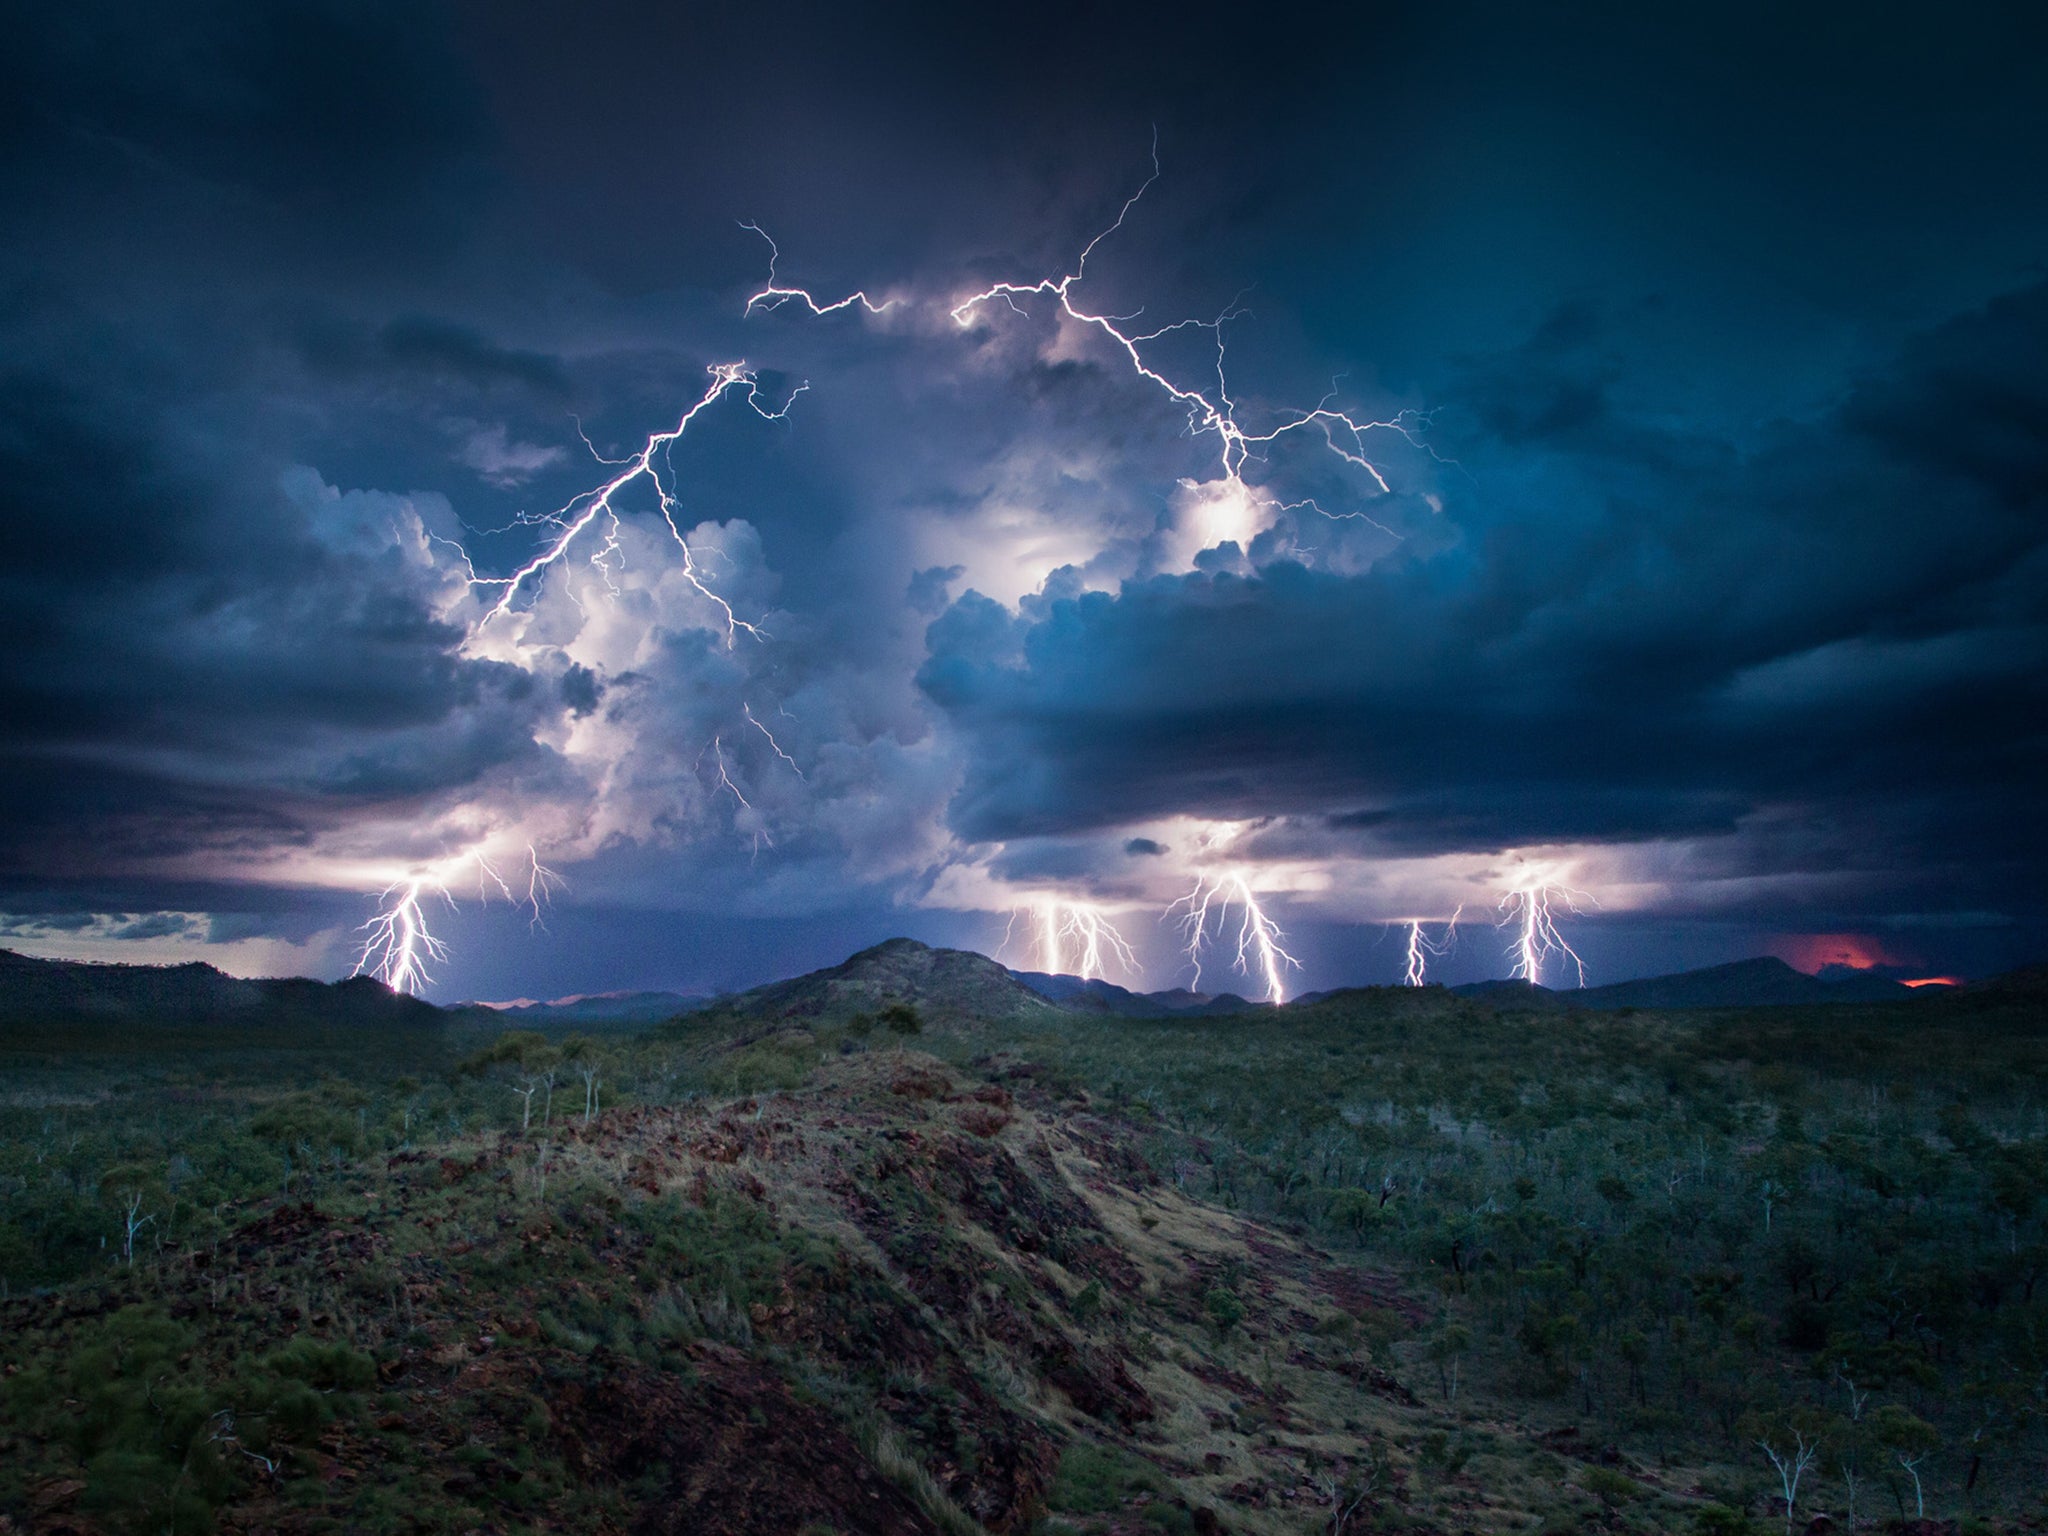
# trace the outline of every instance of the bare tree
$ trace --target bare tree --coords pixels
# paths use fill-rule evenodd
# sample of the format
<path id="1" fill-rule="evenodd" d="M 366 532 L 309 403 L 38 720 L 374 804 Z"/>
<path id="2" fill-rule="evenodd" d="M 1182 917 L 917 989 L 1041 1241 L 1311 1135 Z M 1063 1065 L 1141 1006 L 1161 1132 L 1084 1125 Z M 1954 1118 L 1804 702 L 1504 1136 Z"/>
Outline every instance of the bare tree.
<path id="1" fill-rule="evenodd" d="M 1870 1396 L 1870 1389 L 1859 1389 L 1838 1367 L 1834 1377 L 1844 1386 L 1849 1398 L 1849 1435 L 1839 1468 L 1847 1494 L 1847 1530 L 1853 1534 L 1856 1529 L 1856 1507 L 1860 1473 L 1858 1458 L 1858 1444 L 1862 1437 L 1862 1417 Z"/>
<path id="2" fill-rule="evenodd" d="M 1894 1457 L 1900 1467 L 1908 1473 L 1912 1480 L 1916 1497 L 1915 1520 L 1924 1519 L 1924 1490 L 1918 1469 L 1929 1452 L 1923 1450 L 1911 1453 L 1901 1449 L 1894 1449 Z"/>
<path id="3" fill-rule="evenodd" d="M 1766 1439 L 1759 1438 L 1757 1443 L 1779 1474 L 1784 1495 L 1786 1530 L 1789 1536 L 1792 1529 L 1798 1484 L 1818 1453 L 1821 1443 L 1817 1437 L 1810 1445 L 1803 1432 L 1795 1427 L 1785 1431 L 1792 1436 L 1793 1446 L 1782 1453 Z"/>
<path id="4" fill-rule="evenodd" d="M 124 1262 L 131 1267 L 133 1263 L 133 1247 L 135 1238 L 142 1229 L 155 1221 L 154 1214 L 140 1215 L 143 1196 L 141 1190 L 129 1190 L 127 1196 L 124 1224 Z"/>
<path id="5" fill-rule="evenodd" d="M 1873 1428 L 1879 1442 L 1913 1481 L 1916 1505 L 1915 1519 L 1925 1518 L 1924 1489 L 1919 1470 L 1922 1464 L 1939 1446 L 1940 1436 L 1935 1428 L 1898 1404 L 1887 1404 L 1873 1416 Z"/>
<path id="6" fill-rule="evenodd" d="M 523 1102 L 522 1131 L 530 1130 L 531 1108 L 531 1099 L 539 1090 L 539 1082 L 529 1078 L 520 1086 L 514 1086 L 511 1090 L 515 1095 L 521 1097 Z"/>
<path id="7" fill-rule="evenodd" d="M 579 1073 L 586 1088 L 586 1098 L 583 1118 L 587 1125 L 597 1112 L 599 1097 L 599 1065 L 593 1061 L 587 1061 L 579 1066 Z"/>

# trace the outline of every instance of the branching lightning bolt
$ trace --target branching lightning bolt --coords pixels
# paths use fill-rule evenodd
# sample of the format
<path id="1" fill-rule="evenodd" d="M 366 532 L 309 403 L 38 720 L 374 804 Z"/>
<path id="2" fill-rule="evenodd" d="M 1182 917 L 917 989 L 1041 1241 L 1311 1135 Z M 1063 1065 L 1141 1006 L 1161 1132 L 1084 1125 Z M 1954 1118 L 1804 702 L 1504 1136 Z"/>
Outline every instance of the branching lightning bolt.
<path id="1" fill-rule="evenodd" d="M 1042 898 L 1012 912 L 1006 926 L 1002 949 L 1010 945 L 1019 917 L 1028 917 L 1032 928 L 1037 969 L 1052 975 L 1075 975 L 1083 980 L 1106 979 L 1107 964 L 1113 961 L 1125 974 L 1135 977 L 1143 975 L 1133 949 L 1109 917 L 1095 904 L 1058 898 Z M 1074 959 L 1070 967 L 1066 960 L 1071 942 Z"/>
<path id="2" fill-rule="evenodd" d="M 849 309 L 857 305 L 870 314 L 880 315 L 893 306 L 893 300 L 876 303 L 863 291 L 857 291 L 839 300 L 822 304 L 808 291 L 802 288 L 779 286 L 775 268 L 781 254 L 776 242 L 756 223 L 741 220 L 740 227 L 760 236 L 769 245 L 770 255 L 767 284 L 748 298 L 743 313 L 750 316 L 757 309 L 772 312 L 791 302 L 801 304 L 814 316 L 822 316 Z"/>
<path id="3" fill-rule="evenodd" d="M 550 902 L 554 888 L 561 883 L 561 877 L 540 863 L 534 846 L 529 843 L 527 850 L 530 862 L 530 869 L 526 901 L 531 910 L 530 931 L 546 929 L 542 914 L 544 905 Z"/>
<path id="4" fill-rule="evenodd" d="M 1230 872 L 1218 875 L 1200 874 L 1192 891 L 1167 907 L 1167 917 L 1180 910 L 1184 951 L 1193 970 L 1192 988 L 1199 991 L 1203 953 L 1210 939 L 1212 909 L 1215 935 L 1220 938 L 1226 930 L 1229 907 L 1238 906 L 1240 915 L 1235 945 L 1235 969 L 1249 978 L 1255 976 L 1265 984 L 1267 1000 L 1277 1004 L 1285 1001 L 1284 967 L 1300 968 L 1300 962 L 1283 948 L 1285 936 L 1278 924 L 1266 913 L 1243 874 Z"/>
<path id="5" fill-rule="evenodd" d="M 397 992 L 416 993 L 432 979 L 426 968 L 427 962 L 439 963 L 447 958 L 447 947 L 429 931 L 421 906 L 422 895 L 430 893 L 446 895 L 445 890 L 421 876 L 388 886 L 382 895 L 385 906 L 359 930 L 367 934 L 352 975 L 370 974 Z"/>
<path id="6" fill-rule="evenodd" d="M 1532 882 L 1515 887 L 1501 897 L 1499 926 L 1512 926 L 1515 932 L 1508 951 L 1513 958 L 1512 977 L 1541 985 L 1543 965 L 1552 955 L 1561 955 L 1575 970 L 1579 987 L 1586 984 L 1584 961 L 1557 930 L 1555 910 L 1560 907 L 1574 915 L 1582 911 L 1581 902 L 1594 902 L 1588 893 L 1550 882 Z"/>
<path id="7" fill-rule="evenodd" d="M 612 577 L 622 554 L 620 496 L 642 479 L 654 490 L 663 522 L 680 551 L 682 578 L 719 613 L 728 649 L 742 632 L 756 639 L 767 638 L 704 579 L 679 519 L 672 449 L 701 414 L 728 393 L 738 393 L 763 420 L 781 420 L 809 385 L 800 383 L 778 407 L 764 401 L 756 374 L 742 360 L 710 365 L 708 386 L 669 428 L 650 434 L 637 452 L 611 459 L 598 451 L 578 419 L 577 432 L 594 459 L 617 472 L 594 489 L 583 491 L 552 513 L 517 517 L 512 525 L 551 529 L 538 551 L 506 576 L 480 576 L 468 552 L 453 541 L 429 534 L 434 542 L 454 549 L 471 590 L 498 594 L 476 627 L 512 613 L 521 596 L 567 559 L 580 540 L 593 546 L 587 559 L 613 594 L 619 590 Z M 426 965 L 446 959 L 447 949 L 427 925 L 421 900 L 431 893 L 453 902 L 444 879 L 420 873 L 396 881 L 383 890 L 379 912 L 362 927 L 367 936 L 358 955 L 354 974 L 373 974 L 398 991 L 415 992 L 432 981 Z M 525 905 L 531 909 L 531 929 L 544 927 L 543 910 L 560 880 L 529 843 Z M 480 900 L 493 890 L 514 901 L 513 889 L 481 847 L 462 857 L 473 865 Z M 716 781 L 750 814 L 754 809 L 729 772 L 720 737 L 715 737 L 707 750 L 716 760 Z M 774 285 L 774 243 L 771 239 L 770 285 L 747 305 L 774 308 L 799 294 Z M 802 778 L 802 770 L 769 729 L 743 704 L 744 718 L 766 738 L 772 751 Z M 819 314 L 858 301 L 879 312 L 862 294 L 841 304 L 811 308 Z M 771 840 L 764 827 L 751 832 L 755 851 Z"/>
<path id="8" fill-rule="evenodd" d="M 1127 974 L 1140 974 L 1132 949 L 1111 921 L 1097 908 L 1088 903 L 1064 903 L 1064 915 L 1059 930 L 1059 940 L 1073 940 L 1078 948 L 1077 966 L 1074 972 L 1084 980 L 1104 976 L 1104 948 Z"/>
<path id="9" fill-rule="evenodd" d="M 1405 985 L 1419 987 L 1425 984 L 1427 965 L 1429 958 L 1441 958 L 1451 952 L 1456 942 L 1456 927 L 1463 908 L 1461 903 L 1450 919 L 1443 923 L 1440 934 L 1433 942 L 1425 933 L 1425 920 L 1418 919 L 1408 922 L 1407 964 L 1404 977 Z"/>
<path id="10" fill-rule="evenodd" d="M 472 566 L 468 579 L 473 588 L 499 591 L 499 598 L 483 619 L 485 623 L 511 612 L 522 590 L 564 559 L 583 533 L 598 526 L 597 546 L 588 558 L 610 590 L 616 590 L 612 580 L 613 563 L 619 556 L 620 515 L 615 499 L 632 484 L 645 478 L 656 492 L 664 522 L 682 553 L 684 579 L 722 613 L 728 646 L 740 630 L 758 638 L 761 631 L 736 615 L 730 604 L 703 581 L 696 569 L 691 548 L 676 520 L 677 499 L 662 471 L 674 443 L 685 434 L 698 415 L 728 392 L 739 391 L 756 414 L 767 420 L 781 420 L 807 385 L 799 385 L 777 409 L 764 405 L 755 374 L 742 362 L 713 364 L 708 370 L 712 380 L 703 395 L 683 413 L 673 427 L 650 435 L 641 450 L 625 459 L 619 473 L 594 490 L 583 492 L 553 513 L 532 520 L 557 529 L 540 551 L 506 577 L 478 577 Z"/>
<path id="11" fill-rule="evenodd" d="M 531 927 L 543 926 L 543 912 L 561 878 L 541 863 L 530 844 L 527 849 L 530 864 L 525 898 L 518 898 L 491 859 L 479 849 L 431 870 L 410 875 L 389 884 L 381 894 L 379 911 L 358 930 L 367 936 L 360 947 L 352 975 L 370 975 L 399 992 L 416 993 L 433 980 L 427 966 L 447 960 L 447 946 L 430 930 L 424 908 L 426 899 L 437 896 L 453 907 L 449 884 L 465 863 L 472 868 L 480 900 L 487 900 L 492 890 L 531 909 Z"/>
<path id="12" fill-rule="evenodd" d="M 1330 514 L 1311 499 L 1284 503 L 1246 483 L 1244 469 L 1256 450 L 1296 431 L 1317 431 L 1335 457 L 1364 473 L 1382 495 L 1390 492 L 1388 481 L 1366 451 L 1368 434 L 1388 431 L 1429 452 L 1417 433 L 1429 422 L 1425 414 L 1406 410 L 1387 420 L 1364 420 L 1334 406 L 1328 394 L 1313 409 L 1288 411 L 1266 430 L 1252 431 L 1240 422 L 1226 377 L 1226 325 L 1243 314 L 1233 303 L 1212 320 L 1183 320 L 1142 333 L 1125 328 L 1135 317 L 1098 314 L 1078 303 L 1074 290 L 1086 280 L 1086 266 L 1098 247 L 1117 232 L 1161 174 L 1155 133 L 1151 175 L 1122 205 L 1114 221 L 1090 240 L 1070 272 L 1029 282 L 998 282 L 957 302 L 950 314 L 965 329 L 984 306 L 1000 301 L 1019 314 L 1029 313 L 1020 300 L 1050 297 L 1067 317 L 1098 332 L 1123 354 L 1138 377 L 1163 393 L 1185 411 L 1190 436 L 1216 436 L 1222 481 L 1233 492 L 1279 511 L 1307 506 L 1326 516 L 1371 519 L 1363 513 Z M 1213 385 L 1178 382 L 1144 356 L 1144 345 L 1188 328 L 1209 331 L 1215 342 L 1215 380 Z"/>

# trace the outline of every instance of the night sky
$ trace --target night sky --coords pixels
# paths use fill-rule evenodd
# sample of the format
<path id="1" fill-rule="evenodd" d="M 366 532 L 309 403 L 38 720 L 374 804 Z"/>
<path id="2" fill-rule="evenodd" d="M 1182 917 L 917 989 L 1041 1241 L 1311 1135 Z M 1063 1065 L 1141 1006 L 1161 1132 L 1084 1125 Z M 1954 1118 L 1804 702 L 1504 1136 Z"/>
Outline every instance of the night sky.
<path id="1" fill-rule="evenodd" d="M 1133 945 L 1145 989 L 1188 982 L 1169 905 L 1202 880 L 1251 891 L 1287 935 L 1286 991 L 1398 978 L 1410 922 L 1464 917 L 1437 979 L 1507 975 L 1501 896 L 1547 884 L 1583 893 L 1558 922 L 1595 983 L 1754 955 L 1975 976 L 2048 955 L 2048 96 L 2042 38 L 2019 6 L 1162 7 L 1109 20 L 1099 8 L 299 3 L 127 6 L 85 2 L 15 15 L 0 70 L 0 944 L 33 954 L 213 962 L 238 973 L 348 974 L 386 887 L 417 888 L 447 951 L 425 992 L 440 999 L 750 985 L 901 932 L 1040 964 L 1040 914 L 1102 916 Z M 1144 341 L 1144 362 L 1262 436 L 1322 405 L 1399 429 L 1281 432 L 1229 476 L 1220 437 L 1049 295 L 952 310 L 979 289 L 1061 277 L 1154 172 L 1069 296 Z M 739 362 L 748 368 L 657 461 L 671 506 L 642 478 L 494 616 L 502 579 L 545 550 L 587 498 Z M 887 307 L 755 306 L 770 256 L 778 284 Z M 1234 909 L 1202 982 L 1240 991 Z M 560 877 L 539 922 L 525 906 L 536 860 Z"/>

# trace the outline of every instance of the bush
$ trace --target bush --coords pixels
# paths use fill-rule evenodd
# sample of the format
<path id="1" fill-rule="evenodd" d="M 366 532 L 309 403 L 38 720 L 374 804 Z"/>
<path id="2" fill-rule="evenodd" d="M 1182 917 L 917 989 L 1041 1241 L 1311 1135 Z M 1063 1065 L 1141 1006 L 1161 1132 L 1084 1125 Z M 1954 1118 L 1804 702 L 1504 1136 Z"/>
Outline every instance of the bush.
<path id="1" fill-rule="evenodd" d="M 1226 1333 L 1241 1322 L 1245 1314 L 1245 1307 L 1238 1297 L 1229 1290 L 1219 1286 L 1211 1289 L 1206 1293 L 1203 1303 L 1204 1312 L 1220 1331 Z"/>
<path id="2" fill-rule="evenodd" d="M 1050 1509 L 1077 1514 L 1102 1514 L 1120 1510 L 1134 1494 L 1143 1492 L 1164 1498 L 1171 1490 L 1156 1468 L 1134 1455 L 1106 1446 L 1079 1441 L 1063 1452 L 1048 1499 Z"/>
<path id="3" fill-rule="evenodd" d="M 371 1357 L 342 1343 L 320 1341 L 300 1336 L 264 1358 L 263 1365 L 275 1374 L 304 1382 L 324 1390 L 358 1390 L 372 1385 L 376 1378 L 376 1366 Z"/>
<path id="4" fill-rule="evenodd" d="M 1695 1512 L 1693 1526 L 1694 1536 L 1755 1536 L 1758 1528 L 1750 1518 L 1738 1510 L 1719 1504 L 1708 1504 Z"/>

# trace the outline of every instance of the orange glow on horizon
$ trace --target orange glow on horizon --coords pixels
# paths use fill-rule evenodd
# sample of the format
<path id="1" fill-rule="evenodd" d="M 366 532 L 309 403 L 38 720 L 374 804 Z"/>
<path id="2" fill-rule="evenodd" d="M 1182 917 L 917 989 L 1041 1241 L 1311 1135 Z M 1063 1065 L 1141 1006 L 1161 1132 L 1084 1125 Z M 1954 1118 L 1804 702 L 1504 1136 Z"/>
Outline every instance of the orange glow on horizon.
<path id="1" fill-rule="evenodd" d="M 1902 985 L 1911 988 L 1918 988 L 1931 986 L 1944 987 L 1953 987 L 1962 985 L 1961 978 L 1950 976 L 1937 976 L 1914 979 L 1902 979 Z"/>
<path id="2" fill-rule="evenodd" d="M 1885 950 L 1881 942 L 1865 935 L 1836 933 L 1780 936 L 1771 946 L 1771 951 L 1796 969 L 1813 975 L 1829 965 L 1840 965 L 1859 970 L 1900 962 Z"/>

